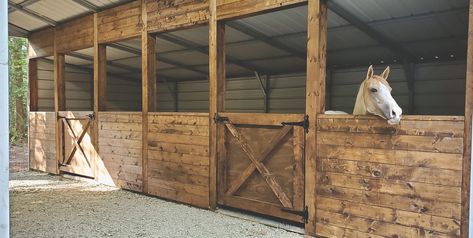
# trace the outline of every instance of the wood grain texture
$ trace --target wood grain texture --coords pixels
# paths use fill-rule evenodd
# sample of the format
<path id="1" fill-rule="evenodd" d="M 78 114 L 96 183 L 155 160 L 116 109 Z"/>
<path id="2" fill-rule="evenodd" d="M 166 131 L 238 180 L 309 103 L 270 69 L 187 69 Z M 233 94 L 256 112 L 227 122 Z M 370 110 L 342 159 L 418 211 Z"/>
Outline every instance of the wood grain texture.
<path id="1" fill-rule="evenodd" d="M 160 197 L 205 208 L 209 208 L 209 158 L 208 146 L 209 138 L 208 133 L 203 133 L 204 131 L 208 132 L 208 114 L 180 113 L 158 113 L 150 112 L 148 115 L 148 128 L 147 147 L 148 161 L 146 170 L 148 171 L 148 193 Z"/>
<path id="2" fill-rule="evenodd" d="M 81 49 L 93 47 L 94 37 L 94 15 L 87 15 L 71 21 L 56 26 L 56 36 L 57 45 L 56 43 L 57 51 L 61 53 L 65 53 Z"/>
<path id="3" fill-rule="evenodd" d="M 316 190 L 313 184 L 316 184 L 316 170 L 317 162 L 316 155 L 318 147 L 319 134 L 317 130 L 318 122 L 317 118 L 319 114 L 324 112 L 325 108 L 325 86 L 326 64 L 327 36 L 327 7 L 325 1 L 317 0 L 308 0 L 307 51 L 306 98 L 306 114 L 309 119 L 309 127 L 306 136 L 305 165 L 305 203 L 308 208 L 308 221 L 305 225 L 305 233 L 309 235 L 313 235 L 317 234 L 316 230 L 317 216 Z"/>
<path id="4" fill-rule="evenodd" d="M 225 129 L 223 125 L 218 125 L 213 119 L 216 115 L 224 110 L 224 101 L 226 76 L 225 51 L 225 23 L 217 21 L 217 0 L 209 0 L 209 116 L 208 120 L 209 128 L 209 149 L 210 153 L 209 157 L 210 161 L 210 173 L 209 188 L 210 208 L 214 210 L 217 205 L 217 183 L 223 182 L 222 169 L 221 167 L 222 163 L 220 154 L 225 146 L 223 144 L 223 138 Z"/>
<path id="5" fill-rule="evenodd" d="M 62 156 L 59 167 L 60 171 L 94 178 L 95 174 L 96 158 L 96 153 L 94 145 L 92 143 L 93 132 L 94 130 L 92 121 L 93 120 L 86 116 L 92 113 L 91 111 L 78 112 L 68 111 L 58 111 L 58 116 L 64 117 L 60 121 L 63 133 L 62 136 Z"/>
<path id="6" fill-rule="evenodd" d="M 28 65 L 28 77 L 29 93 L 28 97 L 29 105 L 29 111 L 37 111 L 38 109 L 38 60 L 36 59 L 30 59 Z"/>
<path id="7" fill-rule="evenodd" d="M 222 124 L 227 128 L 221 138 L 222 144 L 218 151 L 219 161 L 219 170 L 218 204 L 251 211 L 298 222 L 303 222 L 302 217 L 283 210 L 284 207 L 294 211 L 304 211 L 304 176 L 303 172 L 304 128 L 290 126 L 281 126 L 281 122 L 288 121 L 295 118 L 302 119 L 304 115 L 287 115 L 285 119 L 280 115 L 266 114 L 267 120 L 271 125 L 261 126 L 260 117 L 251 117 L 246 119 L 245 124 L 233 124 L 234 119 L 241 118 L 246 113 L 239 114 L 228 114 L 228 122 Z"/>
<path id="8" fill-rule="evenodd" d="M 97 180 L 102 183 L 130 190 L 141 192 L 143 191 L 142 176 L 142 145 L 141 141 L 142 137 L 142 116 L 140 112 L 131 113 L 129 112 L 99 112 L 98 119 L 99 131 L 99 140 L 98 147 L 99 151 L 98 174 Z M 112 123 L 119 126 L 115 126 L 111 127 L 107 125 Z"/>
<path id="9" fill-rule="evenodd" d="M 124 40 L 140 36 L 143 28 L 143 23 L 141 15 L 142 14 L 141 3 L 143 1 L 132 1 L 132 2 L 121 5 L 98 13 L 98 41 L 100 44 L 104 43 L 115 42 L 120 40 Z"/>
<path id="10" fill-rule="evenodd" d="M 56 136 L 55 132 L 56 122 L 55 112 L 29 112 L 29 168 L 35 170 L 56 174 L 56 144 L 55 140 Z"/>
<path id="11" fill-rule="evenodd" d="M 307 0 L 244 0 L 240 1 L 232 0 L 217 0 L 217 14 L 218 20 L 220 20 L 238 17 L 242 17 L 256 14 L 273 10 L 280 8 L 303 3 L 307 2 Z"/>
<path id="12" fill-rule="evenodd" d="M 33 33 L 28 37 L 29 45 L 29 53 L 28 51 L 29 58 L 36 58 L 52 56 L 54 53 L 54 28 L 47 28 Z"/>
<path id="13" fill-rule="evenodd" d="M 472 131 L 473 89 L 473 1 L 470 1 L 469 6 L 469 18 L 468 39 L 467 62 L 466 82 L 465 89 L 465 106 L 464 129 L 464 141 L 463 154 L 462 199 L 462 237 L 468 237 L 471 232 L 469 229 L 469 225 L 470 195 L 471 157 Z"/>
<path id="14" fill-rule="evenodd" d="M 408 117 L 397 126 L 383 125 L 383 121 L 370 117 L 361 118 L 354 116 L 329 116 L 325 115 L 318 118 L 317 163 L 317 178 L 316 182 L 317 198 L 317 235 L 330 237 L 341 232 L 352 234 L 371 234 L 384 237 L 424 237 L 428 236 L 443 237 L 461 237 L 461 207 L 463 155 L 463 123 L 462 118 L 431 117 L 421 118 Z"/>
<path id="15" fill-rule="evenodd" d="M 209 19 L 209 0 L 182 0 L 160 1 L 146 0 L 148 19 L 147 17 L 148 28 L 149 32 L 158 32 L 167 31 L 175 29 L 187 27 L 195 25 L 207 23 Z"/>

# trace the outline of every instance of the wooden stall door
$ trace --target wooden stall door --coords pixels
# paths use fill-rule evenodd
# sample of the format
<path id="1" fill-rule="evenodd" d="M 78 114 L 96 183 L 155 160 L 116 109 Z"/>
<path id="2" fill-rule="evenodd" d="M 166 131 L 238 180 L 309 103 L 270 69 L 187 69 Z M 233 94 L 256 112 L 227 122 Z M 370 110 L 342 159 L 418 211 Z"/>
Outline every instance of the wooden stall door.
<path id="1" fill-rule="evenodd" d="M 66 172 L 93 178 L 94 177 L 95 155 L 95 149 L 92 143 L 91 136 L 93 120 L 93 112 L 59 112 L 59 118 L 62 129 L 62 152 L 61 161 L 59 161 L 59 170 L 62 172 Z"/>
<path id="2" fill-rule="evenodd" d="M 304 141 L 305 134 L 303 125 L 306 121 L 304 115 L 284 114 L 257 114 L 235 113 L 221 113 L 217 119 L 218 125 L 223 127 L 224 134 L 218 136 L 218 171 L 218 204 L 298 222 L 304 222 L 305 217 L 304 194 Z"/>

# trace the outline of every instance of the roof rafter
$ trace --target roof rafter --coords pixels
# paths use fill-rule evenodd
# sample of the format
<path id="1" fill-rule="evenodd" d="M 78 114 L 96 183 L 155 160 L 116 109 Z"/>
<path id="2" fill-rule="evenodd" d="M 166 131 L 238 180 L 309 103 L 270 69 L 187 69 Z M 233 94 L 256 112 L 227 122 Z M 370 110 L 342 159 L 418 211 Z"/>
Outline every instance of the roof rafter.
<path id="1" fill-rule="evenodd" d="M 344 8 L 333 1 L 328 1 L 327 4 L 328 8 L 336 14 L 347 21 L 354 26 L 366 34 L 370 37 L 378 42 L 383 46 L 391 50 L 395 54 L 399 56 L 403 59 L 406 59 L 410 61 L 414 61 L 416 57 L 403 47 L 390 39 L 381 33 L 371 27 L 356 16 Z"/>
<path id="2" fill-rule="evenodd" d="M 52 26 L 56 26 L 57 24 L 57 22 L 45 16 L 41 15 L 34 11 L 28 9 L 21 5 L 15 3 L 11 1 L 8 1 L 8 5 L 13 8 L 24 13 L 28 15 L 36 18 Z"/>
<path id="3" fill-rule="evenodd" d="M 185 50 L 192 50 L 200 52 L 207 55 L 209 54 L 208 47 L 199 45 L 191 41 L 184 39 L 180 37 L 169 34 L 163 33 L 156 36 L 159 38 L 173 43 L 188 48 Z M 246 69 L 250 71 L 264 72 L 266 73 L 269 71 L 266 69 L 262 69 L 248 63 L 242 60 L 237 59 L 228 55 L 226 55 L 226 60 L 229 62 L 238 66 Z"/>
<path id="4" fill-rule="evenodd" d="M 28 36 L 29 32 L 25 29 L 14 24 L 10 23 L 9 22 L 8 28 L 9 26 L 9 32 L 10 32 L 12 28 L 13 30 L 14 31 L 19 33 L 20 34 L 15 36 L 19 36 L 24 37 Z"/>
<path id="5" fill-rule="evenodd" d="M 76 3 L 82 6 L 95 13 L 96 12 L 98 11 L 98 7 L 94 4 L 86 0 L 72 0 Z"/>
<path id="6" fill-rule="evenodd" d="M 280 50 L 284 51 L 297 57 L 305 60 L 306 58 L 306 53 L 298 50 L 285 44 L 279 42 L 264 34 L 250 28 L 241 23 L 234 21 L 229 21 L 231 22 L 226 22 L 226 25 L 234 29 L 252 37 Z"/>
<path id="7" fill-rule="evenodd" d="M 198 69 L 192 66 L 188 66 L 180 63 L 173 60 L 161 57 L 157 54 L 157 59 L 167 64 L 168 64 L 181 68 L 206 76 L 208 76 L 208 72 Z M 135 49 L 135 48 L 124 45 L 118 43 L 108 44 L 107 46 L 134 54 L 139 55 L 141 55 L 141 50 Z"/>

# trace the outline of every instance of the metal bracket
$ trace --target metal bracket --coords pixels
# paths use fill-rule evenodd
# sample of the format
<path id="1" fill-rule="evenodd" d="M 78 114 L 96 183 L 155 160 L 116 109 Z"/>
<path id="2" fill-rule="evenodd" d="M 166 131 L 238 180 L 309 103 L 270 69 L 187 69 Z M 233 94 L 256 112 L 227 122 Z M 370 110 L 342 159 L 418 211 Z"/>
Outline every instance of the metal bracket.
<path id="1" fill-rule="evenodd" d="M 224 124 L 228 122 L 229 121 L 228 117 L 220 117 L 217 113 L 216 115 L 215 113 L 214 118 L 215 123 L 220 124 Z"/>
<path id="2" fill-rule="evenodd" d="M 303 121 L 295 122 L 282 122 L 281 124 L 284 126 L 299 126 L 304 128 L 305 133 L 308 133 L 309 124 L 309 120 L 308 115 L 305 115 Z"/>
<path id="3" fill-rule="evenodd" d="M 309 223 L 308 222 L 308 206 L 305 206 L 303 210 L 302 211 L 294 210 L 290 208 L 281 208 L 282 211 L 297 215 L 302 217 L 305 224 Z"/>

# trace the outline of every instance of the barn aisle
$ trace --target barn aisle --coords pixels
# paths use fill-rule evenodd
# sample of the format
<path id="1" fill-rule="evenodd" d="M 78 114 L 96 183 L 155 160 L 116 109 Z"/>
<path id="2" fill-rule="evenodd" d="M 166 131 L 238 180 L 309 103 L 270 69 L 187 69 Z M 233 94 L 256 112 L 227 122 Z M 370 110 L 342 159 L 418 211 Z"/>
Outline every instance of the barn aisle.
<path id="1" fill-rule="evenodd" d="M 12 237 L 302 237 L 301 235 L 261 224 L 205 210 L 174 203 L 86 181 L 48 175 L 44 173 L 32 172 L 18 172 L 10 174 L 11 214 L 11 231 Z"/>

